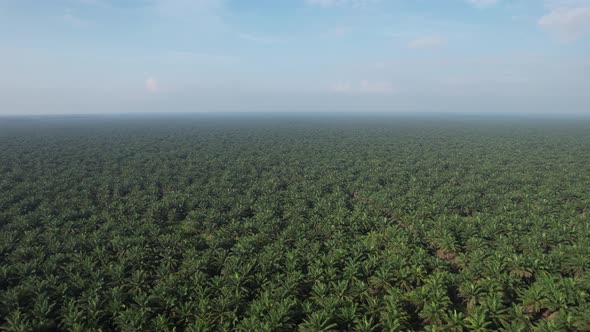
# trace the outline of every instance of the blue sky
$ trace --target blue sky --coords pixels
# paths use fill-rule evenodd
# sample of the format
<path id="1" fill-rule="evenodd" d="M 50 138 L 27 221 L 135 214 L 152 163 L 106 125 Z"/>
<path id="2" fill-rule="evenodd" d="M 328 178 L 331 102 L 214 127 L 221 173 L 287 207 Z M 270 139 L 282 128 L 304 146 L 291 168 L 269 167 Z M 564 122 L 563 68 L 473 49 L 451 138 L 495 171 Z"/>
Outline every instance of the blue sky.
<path id="1" fill-rule="evenodd" d="M 0 0 L 0 114 L 101 113 L 132 112 L 297 111 L 511 112 L 590 113 L 590 0 L 51 0 Z"/>

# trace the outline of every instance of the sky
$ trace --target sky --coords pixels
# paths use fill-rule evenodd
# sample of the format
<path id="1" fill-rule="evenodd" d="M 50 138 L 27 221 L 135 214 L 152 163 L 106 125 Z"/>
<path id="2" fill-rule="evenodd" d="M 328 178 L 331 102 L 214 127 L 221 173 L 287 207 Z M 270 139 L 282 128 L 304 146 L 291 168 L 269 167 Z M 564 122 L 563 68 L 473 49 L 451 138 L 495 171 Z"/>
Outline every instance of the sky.
<path id="1" fill-rule="evenodd" d="M 42 0 L 0 0 L 0 115 L 52 114 L 93 114 L 129 112 L 286 112 L 291 111 L 314 112 L 349 111 L 370 112 L 493 112 L 590 113 L 590 0 Z"/>

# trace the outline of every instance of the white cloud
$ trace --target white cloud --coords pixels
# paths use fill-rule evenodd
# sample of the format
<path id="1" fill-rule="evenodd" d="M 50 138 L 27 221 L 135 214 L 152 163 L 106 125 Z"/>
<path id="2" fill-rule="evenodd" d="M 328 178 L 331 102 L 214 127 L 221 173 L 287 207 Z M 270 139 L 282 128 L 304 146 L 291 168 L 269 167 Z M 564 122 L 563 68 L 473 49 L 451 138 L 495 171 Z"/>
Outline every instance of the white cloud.
<path id="1" fill-rule="evenodd" d="M 174 64 L 195 66 L 204 65 L 229 65 L 238 63 L 240 60 L 238 57 L 230 55 L 209 53 L 202 53 L 186 51 L 166 51 L 159 58 L 163 59 L 164 63 L 169 64 Z"/>
<path id="2" fill-rule="evenodd" d="M 321 34 L 322 39 L 323 38 L 334 39 L 338 39 L 343 38 L 349 35 L 354 29 L 354 28 L 346 26 L 337 26 L 333 28 L 332 28 Z"/>
<path id="3" fill-rule="evenodd" d="M 150 78 L 146 79 L 145 86 L 146 90 L 150 93 L 157 93 L 159 90 L 159 85 L 157 79 L 153 77 L 148 77 Z"/>
<path id="4" fill-rule="evenodd" d="M 590 32 L 590 1 L 586 1 L 564 2 L 551 2 L 546 6 L 550 11 L 538 20 L 538 25 L 542 28 L 554 34 L 559 38 L 567 42 L 572 42 Z"/>
<path id="5" fill-rule="evenodd" d="M 83 27 L 87 25 L 87 22 L 84 20 L 70 13 L 67 13 L 63 15 L 62 18 L 65 22 L 73 26 L 78 27 Z"/>
<path id="6" fill-rule="evenodd" d="M 101 0 L 69 0 L 70 3 L 75 4 L 81 5 L 96 6 L 104 6 L 108 4 Z"/>
<path id="7" fill-rule="evenodd" d="M 89 25 L 88 21 L 77 16 L 71 9 L 67 9 L 64 15 L 61 17 L 64 22 L 74 27 L 80 28 L 81 27 L 85 27 Z"/>
<path id="8" fill-rule="evenodd" d="M 252 42 L 262 44 L 281 44 L 285 42 L 283 40 L 269 37 L 246 33 L 239 33 L 238 36 L 241 39 Z"/>
<path id="9" fill-rule="evenodd" d="M 225 1 L 219 0 L 154 0 L 153 5 L 157 10 L 161 14 L 164 16 L 180 18 L 191 17 L 198 17 L 206 15 L 210 15 L 219 16 L 217 15 L 225 9 Z"/>
<path id="10" fill-rule="evenodd" d="M 382 81 L 371 82 L 367 80 L 362 80 L 360 83 L 360 90 L 362 93 L 377 94 L 389 94 L 393 92 L 394 92 L 394 88 L 390 82 Z"/>
<path id="11" fill-rule="evenodd" d="M 561 7 L 582 7 L 590 5 L 590 0 L 546 0 L 545 5 L 545 7 L 549 9 L 553 9 Z"/>
<path id="12" fill-rule="evenodd" d="M 336 93 L 351 94 L 369 94 L 386 95 L 395 92 L 393 85 L 389 82 L 385 81 L 376 81 L 362 80 L 356 84 L 352 84 L 348 82 L 338 82 L 333 84 L 330 89 L 331 91 Z"/>
<path id="13" fill-rule="evenodd" d="M 481 9 L 493 6 L 499 3 L 499 0 L 467 0 L 467 2 L 476 7 Z"/>
<path id="14" fill-rule="evenodd" d="M 322 7 L 326 8 L 330 7 L 343 6 L 361 7 L 372 4 L 377 3 L 382 1 L 380 0 L 305 0 L 308 4 Z"/>
<path id="15" fill-rule="evenodd" d="M 332 85 L 330 90 L 333 92 L 342 93 L 348 93 L 353 91 L 353 88 L 351 84 L 347 82 L 337 82 Z"/>
<path id="16" fill-rule="evenodd" d="M 447 41 L 444 37 L 438 36 L 434 35 L 436 36 L 425 36 L 419 37 L 409 42 L 408 45 L 409 48 L 417 49 L 422 48 L 431 48 L 440 47 L 446 45 Z"/>
<path id="17" fill-rule="evenodd" d="M 307 3 L 313 5 L 317 5 L 323 7 L 328 7 L 336 5 L 340 3 L 342 1 L 340 0 L 307 0 Z"/>

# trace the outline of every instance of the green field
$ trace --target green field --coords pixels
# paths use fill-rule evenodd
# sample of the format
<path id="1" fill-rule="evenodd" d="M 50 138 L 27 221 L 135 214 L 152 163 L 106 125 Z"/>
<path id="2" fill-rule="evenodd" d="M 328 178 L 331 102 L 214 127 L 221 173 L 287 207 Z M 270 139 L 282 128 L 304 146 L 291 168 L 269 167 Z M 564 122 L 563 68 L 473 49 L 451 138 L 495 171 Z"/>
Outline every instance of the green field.
<path id="1" fill-rule="evenodd" d="M 8 331 L 410 331 L 590 331 L 590 120 L 473 117 L 351 116 L 179 115 L 171 117 L 160 116 L 0 118 L 0 326 Z"/>

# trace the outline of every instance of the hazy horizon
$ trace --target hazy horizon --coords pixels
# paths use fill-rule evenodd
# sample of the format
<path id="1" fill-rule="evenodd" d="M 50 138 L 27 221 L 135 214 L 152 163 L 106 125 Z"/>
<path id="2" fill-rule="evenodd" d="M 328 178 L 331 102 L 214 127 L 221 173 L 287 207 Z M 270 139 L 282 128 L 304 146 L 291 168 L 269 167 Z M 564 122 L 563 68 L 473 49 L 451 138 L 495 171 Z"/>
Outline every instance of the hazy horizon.
<path id="1" fill-rule="evenodd" d="M 0 29 L 11 32 L 0 35 L 0 116 L 11 115 L 151 113 L 272 112 L 466 113 L 590 115 L 590 0 L 451 0 L 437 1 L 391 0 L 290 0 L 280 1 L 194 0 L 59 0 L 43 3 L 30 0 L 0 0 Z"/>
<path id="2" fill-rule="evenodd" d="M 124 121 L 138 119 L 162 119 L 174 121 L 179 119 L 200 120 L 230 119 L 257 120 L 313 121 L 318 120 L 342 120 L 361 119 L 369 121 L 377 121 L 381 119 L 399 120 L 409 119 L 418 120 L 423 119 L 435 122 L 461 121 L 465 120 L 478 122 L 480 120 L 504 120 L 516 123 L 520 120 L 526 120 L 532 123 L 541 122 L 548 120 L 568 122 L 581 120 L 580 124 L 585 125 L 590 118 L 590 113 L 564 113 L 549 112 L 545 113 L 517 111 L 501 112 L 434 112 L 424 111 L 420 112 L 402 111 L 397 112 L 383 111 L 285 111 L 278 112 L 268 111 L 240 111 L 176 112 L 122 112 L 84 113 L 54 113 L 32 114 L 0 114 L 0 125 L 14 123 L 11 121 L 58 121 L 55 123 L 64 123 L 62 121 L 79 120 L 83 123 L 89 120 L 102 119 L 108 121 L 120 119 Z"/>

